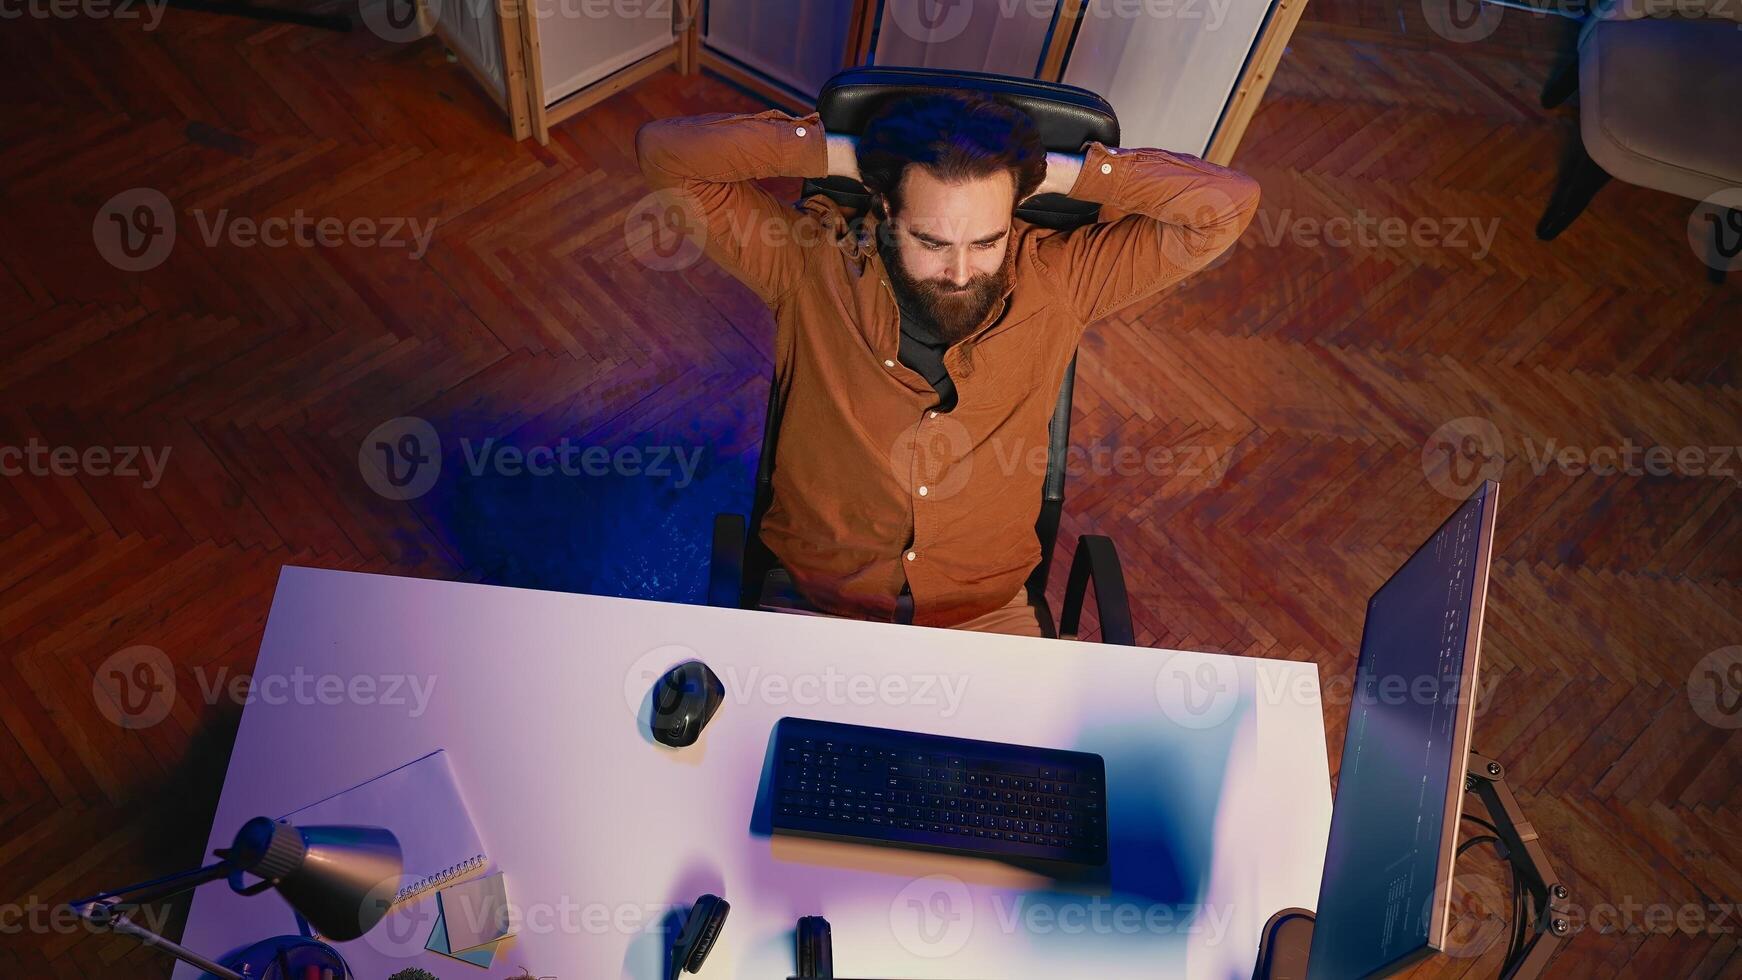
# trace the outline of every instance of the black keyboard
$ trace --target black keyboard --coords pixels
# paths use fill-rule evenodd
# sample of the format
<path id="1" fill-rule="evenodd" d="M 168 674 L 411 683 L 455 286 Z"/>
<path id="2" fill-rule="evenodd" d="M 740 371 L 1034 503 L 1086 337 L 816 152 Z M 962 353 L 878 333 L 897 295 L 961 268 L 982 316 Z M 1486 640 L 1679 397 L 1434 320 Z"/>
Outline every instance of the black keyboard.
<path id="1" fill-rule="evenodd" d="M 1021 746 L 787 717 L 777 722 L 771 825 L 776 832 L 943 851 L 993 858 L 1099 867 L 1107 862 L 1104 760 L 1096 754 Z"/>

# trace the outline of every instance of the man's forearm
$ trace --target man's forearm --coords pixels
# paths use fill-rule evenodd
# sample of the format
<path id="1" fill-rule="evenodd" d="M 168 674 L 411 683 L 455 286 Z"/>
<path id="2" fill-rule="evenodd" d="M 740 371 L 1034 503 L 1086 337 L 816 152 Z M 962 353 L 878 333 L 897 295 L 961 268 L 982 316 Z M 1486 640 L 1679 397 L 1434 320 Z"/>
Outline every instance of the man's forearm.
<path id="1" fill-rule="evenodd" d="M 1082 158 L 1070 196 L 1104 205 L 1198 233 L 1207 240 L 1195 244 L 1219 251 L 1239 236 L 1255 209 L 1259 198 L 1259 184 L 1245 174 L 1186 155 L 1153 148 L 1110 148 L 1093 142 Z"/>
<path id="2" fill-rule="evenodd" d="M 1110 148 L 1091 140 L 1079 161 L 1073 161 L 1074 179 L 1067 193 L 1072 198 L 1104 205 L 1100 221 L 1038 240 L 1035 254 L 1044 273 L 1058 284 L 1074 312 L 1088 324 L 1126 305 L 1172 285 L 1205 266 L 1234 244 L 1250 221 L 1259 197 L 1258 184 L 1243 174 L 1187 156 L 1151 148 Z"/>
<path id="3" fill-rule="evenodd" d="M 645 176 L 655 187 L 672 186 L 689 180 L 717 183 L 786 176 L 817 177 L 825 173 L 825 135 L 817 114 L 797 118 L 776 109 L 752 114 L 715 113 L 658 120 L 643 125 L 636 136 L 637 155 Z"/>
<path id="4" fill-rule="evenodd" d="M 828 154 L 823 129 L 816 113 L 799 118 L 774 109 L 752 114 L 717 113 L 659 120 L 643 125 L 636 134 L 638 164 L 667 216 L 681 215 L 684 235 L 700 242 L 715 261 L 773 306 L 801 281 L 807 258 L 791 230 L 798 211 L 756 184 L 763 177 L 822 177 L 827 171 Z"/>

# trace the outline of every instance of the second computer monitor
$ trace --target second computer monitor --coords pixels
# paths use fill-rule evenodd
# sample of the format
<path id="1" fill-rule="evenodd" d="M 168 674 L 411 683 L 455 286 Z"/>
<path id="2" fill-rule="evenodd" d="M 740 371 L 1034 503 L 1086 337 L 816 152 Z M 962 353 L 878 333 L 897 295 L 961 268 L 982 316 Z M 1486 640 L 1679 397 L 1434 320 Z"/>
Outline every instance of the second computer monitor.
<path id="1" fill-rule="evenodd" d="M 1385 975 L 1446 945 L 1451 880 L 1473 716 L 1481 627 L 1493 542 L 1498 485 L 1490 481 L 1478 489 L 1368 601 L 1307 969 L 1309 980 L 1340 980 Z"/>

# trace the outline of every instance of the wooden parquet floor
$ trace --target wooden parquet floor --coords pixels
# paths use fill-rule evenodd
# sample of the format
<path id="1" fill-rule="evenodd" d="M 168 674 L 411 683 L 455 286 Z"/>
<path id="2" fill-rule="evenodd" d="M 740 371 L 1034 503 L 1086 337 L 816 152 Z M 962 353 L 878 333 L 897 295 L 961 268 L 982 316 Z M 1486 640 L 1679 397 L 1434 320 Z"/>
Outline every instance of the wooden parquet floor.
<path id="1" fill-rule="evenodd" d="M 644 188 L 630 142 L 641 121 L 671 114 L 763 108 L 720 80 L 663 73 L 557 128 L 548 147 L 509 141 L 496 111 L 432 40 L 411 44 L 169 11 L 155 31 L 114 19 L 12 19 L 0 35 L 0 447 L 15 448 L 0 493 L 0 977 L 164 977 L 166 958 L 53 919 L 45 905 L 198 863 L 241 708 L 197 693 L 196 678 L 252 664 L 280 565 L 291 563 L 699 601 L 709 514 L 746 505 L 769 368 L 771 315 L 709 262 L 663 273 L 633 259 L 624 227 Z M 1177 450 L 1164 472 L 1117 473 L 1086 460 L 1071 474 L 1062 547 L 1091 530 L 1118 541 L 1143 643 L 1313 661 L 1347 693 L 1366 596 L 1454 506 L 1443 486 L 1468 474 L 1433 462 L 1446 423 L 1470 419 L 1504 486 L 1475 743 L 1499 758 L 1586 918 L 1550 971 L 1565 977 L 1742 977 L 1734 904 L 1742 895 L 1742 734 L 1695 698 L 1742 638 L 1741 283 L 1713 286 L 1685 238 L 1692 202 L 1616 184 L 1555 244 L 1531 234 L 1577 115 L 1535 105 L 1562 30 L 1517 13 L 1484 41 L 1452 44 L 1423 27 L 1422 4 L 1315 0 L 1237 157 L 1264 185 L 1263 213 L 1226 261 L 1168 294 L 1092 328 L 1081 353 L 1073 442 L 1088 449 Z M 409 501 L 374 492 L 358 460 L 367 434 L 401 416 L 430 421 L 454 460 L 453 438 L 531 446 L 688 447 L 693 474 L 577 480 L 454 473 Z M 1460 866 L 1462 955 L 1436 957 L 1415 975 L 1486 977 L 1498 970 L 1504 870 L 1481 849 Z M 157 725 L 117 726 L 95 688 L 105 668 L 140 645 L 164 652 L 181 695 Z M 253 222 L 303 217 L 434 224 L 426 252 L 363 242 L 272 247 L 233 234 Z M 178 226 L 166 258 L 148 271 L 124 271 L 98 245 L 141 213 L 136 187 L 161 192 Z M 1560 450 L 1631 446 L 1703 453 L 1668 475 L 1603 473 L 1544 461 Z M 158 472 L 112 473 L 130 446 L 157 453 Z M 1327 751 L 1336 767 L 1344 708 L 1327 692 Z M 1368 221 L 1375 235 L 1350 242 L 1327 220 Z M 1420 220 L 1424 231 L 1388 239 L 1385 222 Z"/>

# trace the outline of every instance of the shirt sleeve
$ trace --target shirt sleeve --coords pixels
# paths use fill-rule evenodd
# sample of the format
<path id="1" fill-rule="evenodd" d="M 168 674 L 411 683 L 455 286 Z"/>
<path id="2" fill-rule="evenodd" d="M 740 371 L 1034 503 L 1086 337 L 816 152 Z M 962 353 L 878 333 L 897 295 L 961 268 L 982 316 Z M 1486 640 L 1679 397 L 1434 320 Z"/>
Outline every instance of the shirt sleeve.
<path id="1" fill-rule="evenodd" d="M 1123 216 L 1039 238 L 1035 252 L 1042 274 L 1052 281 L 1085 325 L 1176 283 L 1212 262 L 1238 239 L 1252 219 L 1260 196 L 1257 182 L 1244 174 L 1189 156 L 1151 148 L 1110 148 L 1092 140 L 1085 150 L 1083 164 L 1069 196 L 1127 212 Z"/>
<path id="2" fill-rule="evenodd" d="M 687 235 L 700 234 L 706 254 L 773 306 L 803 277 L 806 251 L 793 233 L 801 212 L 780 202 L 753 181 L 769 177 L 823 177 L 828 173 L 826 137 L 818 113 L 798 118 L 776 109 L 752 114 L 715 113 L 657 120 L 642 125 L 636 135 L 637 160 L 648 183 L 683 212 Z"/>

